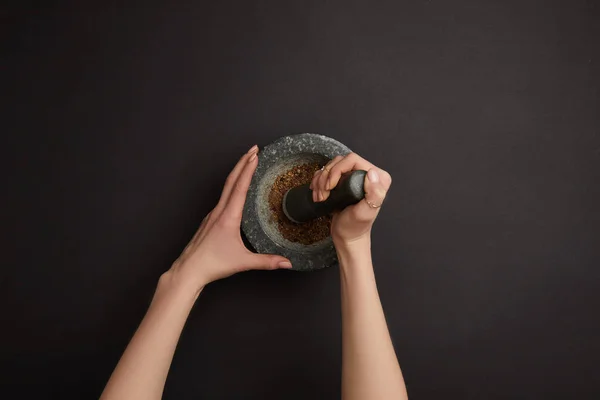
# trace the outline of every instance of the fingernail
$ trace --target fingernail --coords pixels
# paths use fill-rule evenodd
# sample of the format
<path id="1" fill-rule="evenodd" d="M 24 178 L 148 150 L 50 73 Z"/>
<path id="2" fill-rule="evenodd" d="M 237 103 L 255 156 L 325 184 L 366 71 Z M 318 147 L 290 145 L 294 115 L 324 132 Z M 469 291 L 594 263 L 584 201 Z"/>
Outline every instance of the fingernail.
<path id="1" fill-rule="evenodd" d="M 258 146 L 256 145 L 255 145 L 251 148 L 250 149 L 247 154 L 249 154 L 257 151 L 258 150 Z"/>
<path id="2" fill-rule="evenodd" d="M 256 159 L 257 155 L 255 151 L 250 157 L 248 161 L 249 163 L 253 162 Z"/>
<path id="3" fill-rule="evenodd" d="M 375 183 L 379 182 L 380 178 L 379 179 L 379 175 L 375 169 L 370 169 L 367 174 L 367 176 L 370 182 Z"/>
<path id="4" fill-rule="evenodd" d="M 288 269 L 292 268 L 292 264 L 288 261 L 282 261 L 278 263 L 278 267 L 280 268 L 284 268 Z"/>

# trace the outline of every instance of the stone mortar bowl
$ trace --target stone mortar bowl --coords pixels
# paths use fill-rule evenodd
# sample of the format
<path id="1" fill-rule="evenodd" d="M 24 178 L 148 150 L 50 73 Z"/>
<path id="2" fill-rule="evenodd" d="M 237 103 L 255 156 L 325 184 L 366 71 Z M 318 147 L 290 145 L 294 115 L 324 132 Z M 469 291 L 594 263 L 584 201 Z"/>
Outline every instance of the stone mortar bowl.
<path id="1" fill-rule="evenodd" d="M 302 271 L 311 271 L 331 266 L 337 263 L 337 257 L 331 236 L 310 245 L 305 245 L 287 240 L 280 233 L 269 206 L 268 197 L 276 178 L 290 169 L 296 166 L 312 162 L 319 162 L 324 164 L 331 159 L 338 155 L 345 155 L 351 152 L 349 148 L 334 139 L 321 135 L 309 133 L 301 133 L 280 138 L 260 151 L 258 156 L 259 162 L 247 194 L 242 221 L 242 229 L 248 241 L 258 253 L 279 254 L 289 259 L 293 266 L 293 270 Z"/>

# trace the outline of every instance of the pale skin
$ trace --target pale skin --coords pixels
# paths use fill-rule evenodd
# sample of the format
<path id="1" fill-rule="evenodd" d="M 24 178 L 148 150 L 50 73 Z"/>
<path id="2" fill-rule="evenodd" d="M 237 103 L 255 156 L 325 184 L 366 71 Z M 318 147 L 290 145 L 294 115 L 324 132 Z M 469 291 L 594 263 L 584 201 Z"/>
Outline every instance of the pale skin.
<path id="1" fill-rule="evenodd" d="M 102 400 L 129 399 L 160 400 L 178 340 L 193 305 L 207 284 L 243 271 L 255 269 L 271 270 L 291 268 L 291 263 L 282 256 L 254 254 L 245 248 L 239 231 L 243 206 L 251 179 L 257 165 L 258 146 L 253 146 L 238 162 L 228 177 L 218 204 L 205 218 L 197 232 L 170 269 L 160 277 L 154 297 L 146 314 L 112 374 L 101 396 Z M 391 340 L 377 290 L 371 255 L 371 229 L 391 182 L 391 175 L 353 153 L 345 157 L 337 157 L 316 173 L 311 184 L 315 201 L 324 201 L 343 173 L 358 169 L 369 171 L 365 180 L 366 199 L 334 215 L 332 223 L 332 236 L 340 263 L 342 318 L 342 396 L 343 400 L 366 399 L 407 399 L 407 394 L 403 378 Z"/>

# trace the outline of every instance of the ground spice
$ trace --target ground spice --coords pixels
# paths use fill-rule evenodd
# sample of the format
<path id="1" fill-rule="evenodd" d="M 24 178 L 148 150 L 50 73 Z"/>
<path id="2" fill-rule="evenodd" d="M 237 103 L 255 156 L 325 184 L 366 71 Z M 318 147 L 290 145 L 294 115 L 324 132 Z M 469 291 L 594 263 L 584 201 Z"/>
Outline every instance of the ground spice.
<path id="1" fill-rule="evenodd" d="M 310 183 L 315 171 L 319 170 L 323 165 L 315 162 L 296 166 L 287 171 L 276 178 L 269 196 L 269 205 L 274 219 L 282 236 L 289 241 L 308 245 L 324 239 L 330 234 L 331 216 L 324 216 L 308 222 L 300 224 L 294 223 L 287 218 L 284 213 L 282 203 L 284 195 L 289 189 L 305 184 Z"/>

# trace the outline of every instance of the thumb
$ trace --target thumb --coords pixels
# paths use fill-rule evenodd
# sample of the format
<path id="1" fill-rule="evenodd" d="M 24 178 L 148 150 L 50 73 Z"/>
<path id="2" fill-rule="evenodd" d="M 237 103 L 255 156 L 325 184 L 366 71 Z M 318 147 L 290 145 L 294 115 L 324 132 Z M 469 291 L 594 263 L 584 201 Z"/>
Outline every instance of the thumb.
<path id="1" fill-rule="evenodd" d="M 291 269 L 292 265 L 289 260 L 284 257 L 278 255 L 266 254 L 256 254 L 252 253 L 248 258 L 247 262 L 244 263 L 248 269 L 271 270 L 280 269 Z"/>
<path id="2" fill-rule="evenodd" d="M 378 214 L 381 206 L 386 196 L 387 188 L 382 179 L 382 173 L 376 168 L 370 168 L 366 176 L 364 184 L 365 198 L 357 204 L 355 208 L 356 218 L 361 221 L 365 222 L 374 220 Z"/>

